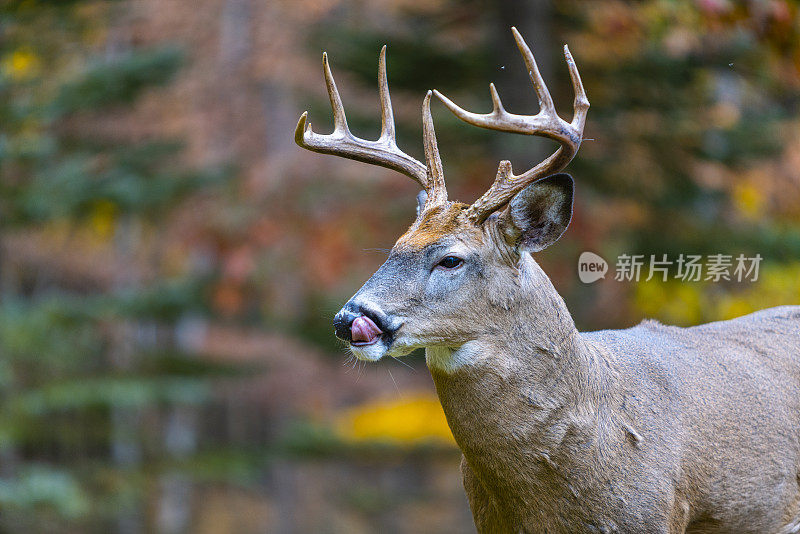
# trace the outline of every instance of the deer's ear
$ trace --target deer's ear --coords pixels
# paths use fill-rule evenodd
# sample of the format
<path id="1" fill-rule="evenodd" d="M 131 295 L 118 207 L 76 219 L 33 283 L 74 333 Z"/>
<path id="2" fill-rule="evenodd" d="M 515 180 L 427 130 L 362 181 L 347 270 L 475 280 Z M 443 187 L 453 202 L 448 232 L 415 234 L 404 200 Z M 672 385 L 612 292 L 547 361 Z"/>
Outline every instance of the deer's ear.
<path id="1" fill-rule="evenodd" d="M 511 200 L 507 208 L 500 217 L 500 223 L 508 242 L 524 251 L 533 252 L 540 251 L 558 240 L 569 224 L 572 216 L 574 182 L 570 175 L 562 173 L 544 178 L 527 186 Z"/>
<path id="2" fill-rule="evenodd" d="M 417 195 L 416 199 L 417 201 L 416 214 L 418 218 L 424 207 L 428 199 L 428 195 L 425 190 L 421 190 Z"/>

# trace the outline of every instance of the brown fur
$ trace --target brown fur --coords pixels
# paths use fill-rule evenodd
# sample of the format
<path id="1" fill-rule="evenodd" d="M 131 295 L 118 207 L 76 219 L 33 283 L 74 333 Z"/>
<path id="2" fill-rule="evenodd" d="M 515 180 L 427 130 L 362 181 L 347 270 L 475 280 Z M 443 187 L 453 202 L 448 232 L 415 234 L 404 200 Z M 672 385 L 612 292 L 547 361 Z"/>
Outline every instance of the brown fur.
<path id="1" fill-rule="evenodd" d="M 449 235 L 465 233 L 471 233 L 474 237 L 480 234 L 464 215 L 464 211 L 469 205 L 452 202 L 447 202 L 423 211 L 412 225 L 397 241 L 396 247 L 404 249 L 420 250 L 434 243 L 443 237 Z"/>

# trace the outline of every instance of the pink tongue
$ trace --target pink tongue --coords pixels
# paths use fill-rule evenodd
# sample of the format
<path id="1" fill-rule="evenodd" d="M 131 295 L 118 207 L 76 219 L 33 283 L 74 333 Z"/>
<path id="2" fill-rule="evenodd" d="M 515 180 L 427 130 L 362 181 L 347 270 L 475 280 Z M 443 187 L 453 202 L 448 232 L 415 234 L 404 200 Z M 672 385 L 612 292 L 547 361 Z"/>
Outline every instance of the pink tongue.
<path id="1" fill-rule="evenodd" d="M 370 344 L 376 341 L 378 337 L 382 332 L 372 320 L 365 316 L 360 316 L 353 321 L 351 328 L 351 338 L 353 343 L 359 343 Z"/>

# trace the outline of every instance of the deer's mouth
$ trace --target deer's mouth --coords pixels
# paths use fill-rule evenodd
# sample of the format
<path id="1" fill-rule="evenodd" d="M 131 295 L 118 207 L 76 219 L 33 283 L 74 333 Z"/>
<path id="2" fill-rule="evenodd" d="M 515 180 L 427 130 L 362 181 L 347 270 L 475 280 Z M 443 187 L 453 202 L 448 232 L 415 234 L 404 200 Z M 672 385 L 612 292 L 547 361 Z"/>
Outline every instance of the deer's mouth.
<path id="1" fill-rule="evenodd" d="M 385 333 L 376 324 L 373 320 L 365 315 L 363 315 L 356 318 L 351 325 L 351 344 L 358 347 L 368 346 L 377 343 Z"/>
<path id="2" fill-rule="evenodd" d="M 368 304 L 355 303 L 351 301 L 346 304 L 334 318 L 333 322 L 335 335 L 340 339 L 348 343 L 352 353 L 359 359 L 369 361 L 376 361 L 382 358 L 393 346 L 397 332 L 404 323 L 399 318 L 388 315 L 377 306 Z"/>
<path id="3" fill-rule="evenodd" d="M 351 326 L 350 350 L 359 360 L 368 361 L 378 361 L 390 352 L 394 344 L 398 328 L 390 328 L 389 321 L 382 321 L 383 316 L 362 315 L 355 320 Z"/>

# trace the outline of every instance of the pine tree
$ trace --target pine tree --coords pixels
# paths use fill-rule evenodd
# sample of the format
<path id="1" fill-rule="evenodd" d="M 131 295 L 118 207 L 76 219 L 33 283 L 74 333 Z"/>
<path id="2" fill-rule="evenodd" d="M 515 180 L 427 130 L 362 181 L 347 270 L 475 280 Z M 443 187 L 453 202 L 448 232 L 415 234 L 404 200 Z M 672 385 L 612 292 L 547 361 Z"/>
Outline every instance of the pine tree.
<path id="1" fill-rule="evenodd" d="M 0 5 L 0 399 L 0 526 L 5 530 L 63 530 L 64 525 L 115 525 L 120 532 L 142 531 L 142 494 L 146 472 L 167 461 L 151 443 L 165 439 L 159 429 L 144 422 L 204 400 L 211 371 L 181 351 L 175 339 L 175 325 L 189 313 L 204 314 L 202 280 L 192 273 L 153 285 L 141 275 L 143 262 L 136 260 L 161 233 L 162 227 L 182 200 L 218 184 L 228 175 L 221 169 L 193 169 L 181 162 L 182 143 L 169 139 L 134 140 L 110 120 L 128 117 L 141 95 L 171 82 L 185 58 L 174 48 L 112 50 L 96 36 L 105 30 L 112 2 L 54 1 L 7 2 Z M 19 242 L 31 239 L 40 247 L 54 234 L 69 237 L 61 242 L 90 244 L 109 258 L 123 259 L 109 280 L 74 279 L 59 262 L 65 254 L 19 260 Z"/>

